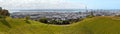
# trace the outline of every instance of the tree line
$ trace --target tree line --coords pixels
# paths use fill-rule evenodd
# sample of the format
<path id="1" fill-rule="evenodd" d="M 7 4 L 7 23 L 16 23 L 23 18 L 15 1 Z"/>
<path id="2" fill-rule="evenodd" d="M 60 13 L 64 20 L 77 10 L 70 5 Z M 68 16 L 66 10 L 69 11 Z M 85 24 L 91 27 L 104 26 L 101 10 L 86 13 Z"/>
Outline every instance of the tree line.
<path id="1" fill-rule="evenodd" d="M 65 25 L 75 23 L 83 19 L 77 18 L 79 19 L 69 19 L 65 20 L 55 19 L 51 19 L 43 17 L 44 18 L 40 18 L 38 21 L 43 23 L 50 24 L 61 25 Z"/>

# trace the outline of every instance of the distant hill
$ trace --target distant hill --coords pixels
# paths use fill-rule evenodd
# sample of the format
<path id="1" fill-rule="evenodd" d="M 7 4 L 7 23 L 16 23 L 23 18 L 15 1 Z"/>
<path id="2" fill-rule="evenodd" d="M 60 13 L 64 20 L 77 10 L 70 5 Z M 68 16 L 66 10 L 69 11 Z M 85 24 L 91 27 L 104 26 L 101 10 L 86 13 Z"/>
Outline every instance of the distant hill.
<path id="1" fill-rule="evenodd" d="M 0 34 L 120 34 L 120 26 L 119 28 L 120 24 L 120 17 L 99 17 L 87 18 L 82 21 L 81 21 L 77 23 L 66 25 L 57 25 L 45 24 L 38 22 L 30 20 L 28 21 L 32 24 L 27 23 L 24 19 L 13 19 L 8 17 L 8 18 L 5 19 L 7 20 L 2 20 L 2 18 L 0 18 Z"/>

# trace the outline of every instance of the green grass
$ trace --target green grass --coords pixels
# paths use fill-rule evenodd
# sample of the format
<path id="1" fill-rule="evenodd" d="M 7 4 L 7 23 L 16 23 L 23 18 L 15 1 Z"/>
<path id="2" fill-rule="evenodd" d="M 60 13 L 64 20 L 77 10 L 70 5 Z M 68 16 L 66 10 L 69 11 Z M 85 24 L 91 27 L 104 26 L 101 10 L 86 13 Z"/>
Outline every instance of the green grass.
<path id="1" fill-rule="evenodd" d="M 77 23 L 66 25 L 56 25 L 46 24 L 34 21 L 30 20 L 29 19 L 29 23 L 26 23 L 25 19 L 15 19 L 7 18 L 4 20 L 0 19 L 0 34 L 120 34 L 120 18 L 118 17 L 95 17 L 91 18 L 87 18 L 82 21 L 81 21 Z"/>

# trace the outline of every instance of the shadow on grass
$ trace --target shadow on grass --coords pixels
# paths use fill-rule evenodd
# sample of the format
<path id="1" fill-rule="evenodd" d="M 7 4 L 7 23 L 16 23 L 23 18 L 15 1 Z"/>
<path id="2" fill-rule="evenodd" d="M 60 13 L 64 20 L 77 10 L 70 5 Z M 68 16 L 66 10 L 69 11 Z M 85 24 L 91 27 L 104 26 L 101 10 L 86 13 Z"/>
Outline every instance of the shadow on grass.
<path id="1" fill-rule="evenodd" d="M 10 28 L 11 28 L 11 25 L 9 24 L 10 23 L 5 20 L 5 19 L 1 19 L 0 21 L 3 22 L 1 23 Z"/>

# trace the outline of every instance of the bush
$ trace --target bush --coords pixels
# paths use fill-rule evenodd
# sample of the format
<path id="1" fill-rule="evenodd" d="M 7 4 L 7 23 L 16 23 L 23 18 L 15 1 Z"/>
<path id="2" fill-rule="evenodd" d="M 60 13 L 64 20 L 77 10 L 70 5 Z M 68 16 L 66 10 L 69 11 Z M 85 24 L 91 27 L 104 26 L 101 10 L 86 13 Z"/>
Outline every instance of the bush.
<path id="1" fill-rule="evenodd" d="M 48 22 L 47 18 L 40 18 L 39 21 L 44 23 L 48 23 Z"/>
<path id="2" fill-rule="evenodd" d="M 26 23 L 30 24 L 29 20 L 30 18 L 31 17 L 27 16 L 25 18 Z"/>

